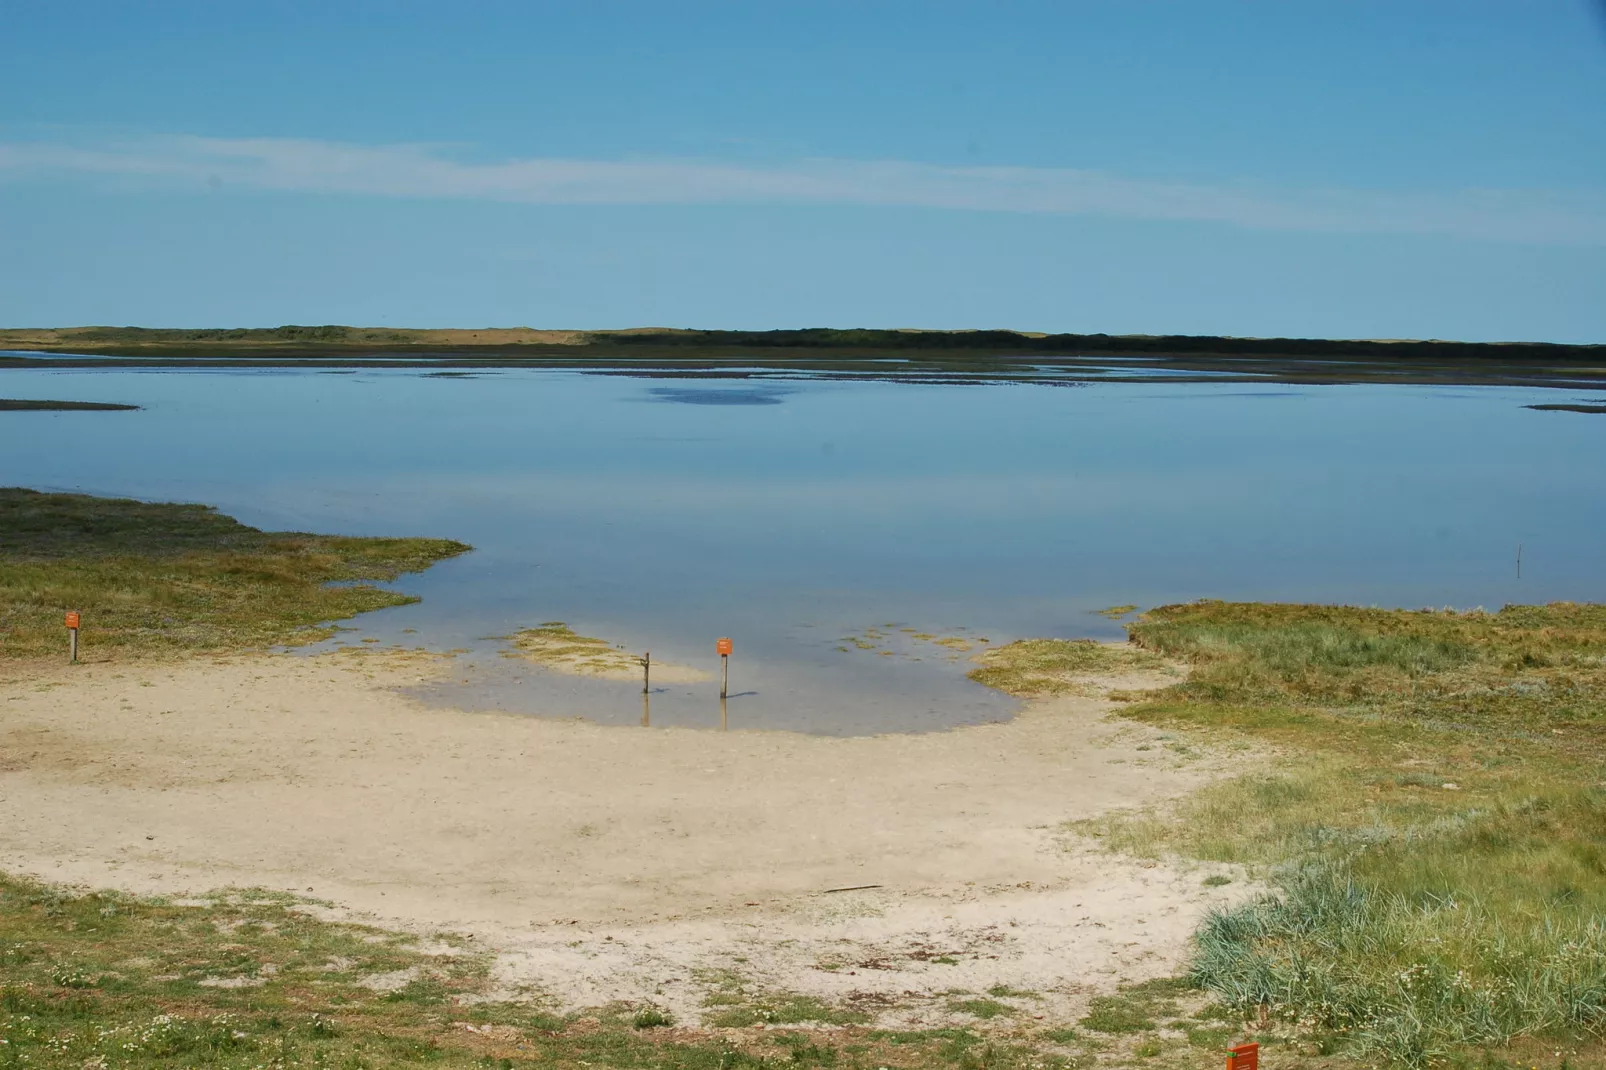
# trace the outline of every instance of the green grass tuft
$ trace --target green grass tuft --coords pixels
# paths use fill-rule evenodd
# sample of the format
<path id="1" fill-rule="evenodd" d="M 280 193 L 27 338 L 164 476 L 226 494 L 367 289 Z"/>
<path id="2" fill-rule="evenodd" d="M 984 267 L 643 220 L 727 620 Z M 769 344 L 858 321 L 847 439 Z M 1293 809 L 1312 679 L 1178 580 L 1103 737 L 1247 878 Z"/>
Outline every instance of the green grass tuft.
<path id="1" fill-rule="evenodd" d="M 705 1024 L 721 1028 L 737 1028 L 757 1025 L 815 1023 L 826 1025 L 848 1025 L 868 1022 L 870 1015 L 854 1009 L 834 1006 L 815 997 L 789 993 L 766 993 L 751 997 L 741 994 L 734 997 L 740 1001 L 724 1005 L 719 1010 L 712 1010 L 704 1016 Z M 732 998 L 729 993 L 724 998 Z"/>
<path id="2" fill-rule="evenodd" d="M 674 1025 L 674 1018 L 670 1013 L 659 1008 L 649 1006 L 639 1010 L 632 1016 L 631 1023 L 634 1028 L 640 1030 L 667 1027 Z"/>
<path id="3" fill-rule="evenodd" d="M 996 999 L 974 998 L 970 999 L 951 1001 L 948 1005 L 950 1010 L 971 1015 L 976 1018 L 986 1020 L 1014 1014 L 1016 1009 Z"/>

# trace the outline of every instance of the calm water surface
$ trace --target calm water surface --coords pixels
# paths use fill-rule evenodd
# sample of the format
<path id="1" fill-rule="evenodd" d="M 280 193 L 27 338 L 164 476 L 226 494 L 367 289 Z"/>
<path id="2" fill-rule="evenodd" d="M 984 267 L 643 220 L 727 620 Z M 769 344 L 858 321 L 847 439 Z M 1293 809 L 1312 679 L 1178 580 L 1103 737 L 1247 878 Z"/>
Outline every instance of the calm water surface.
<path id="1" fill-rule="evenodd" d="M 501 657 L 499 635 L 553 619 L 665 660 L 717 670 L 713 639 L 735 638 L 728 726 L 846 734 L 923 730 L 1009 718 L 1014 703 L 963 679 L 965 664 L 899 630 L 1004 640 L 1039 635 L 1118 637 L 1121 628 L 1092 611 L 1115 604 L 1151 605 L 1205 597 L 1473 607 L 1525 601 L 1606 599 L 1606 416 L 1524 410 L 1525 402 L 1573 400 L 1565 391 L 1492 387 L 1284 386 L 1213 383 L 934 385 L 851 381 L 642 379 L 523 369 L 443 376 L 413 369 L 30 369 L 0 371 L 0 396 L 136 403 L 140 413 L 0 413 L 0 484 L 208 503 L 259 527 L 353 534 L 450 536 L 478 549 L 398 584 L 424 602 L 362 617 L 336 639 L 467 650 L 454 677 L 424 695 L 444 704 L 639 724 L 640 685 L 574 680 Z M 655 689 L 651 724 L 720 726 L 717 684 Z M 868 652 L 842 640 L 872 627 L 892 638 Z"/>

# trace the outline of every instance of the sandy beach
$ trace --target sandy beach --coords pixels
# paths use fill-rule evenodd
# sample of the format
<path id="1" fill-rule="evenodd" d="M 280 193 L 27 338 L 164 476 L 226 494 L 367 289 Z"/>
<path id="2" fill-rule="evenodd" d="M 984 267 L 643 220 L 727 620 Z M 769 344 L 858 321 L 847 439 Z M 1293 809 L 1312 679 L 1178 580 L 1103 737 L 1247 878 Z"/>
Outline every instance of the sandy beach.
<path id="1" fill-rule="evenodd" d="M 755 985 L 875 1004 L 885 1020 L 938 1021 L 937 992 L 1001 984 L 1042 993 L 1044 1016 L 1072 1015 L 1093 991 L 1176 971 L 1201 912 L 1245 890 L 1201 886 L 1212 870 L 1123 861 L 1081 847 L 1061 826 L 1117 808 L 1161 804 L 1218 772 L 1219 760 L 1178 755 L 1160 732 L 1110 717 L 1107 700 L 1081 696 L 1035 703 L 1013 722 L 928 734 L 843 739 L 776 733 L 601 727 L 581 722 L 425 708 L 395 691 L 442 671 L 437 658 L 375 652 L 361 656 L 251 656 L 152 664 L 8 665 L 0 675 L 0 866 L 54 881 L 182 897 L 246 885 L 284 890 L 326 903 L 325 912 L 419 932 L 460 931 L 497 950 L 500 976 L 568 1008 L 647 997 L 694 1017 L 714 973 L 735 970 Z M 1159 682 L 1126 677 L 1104 683 L 1127 688 Z"/>

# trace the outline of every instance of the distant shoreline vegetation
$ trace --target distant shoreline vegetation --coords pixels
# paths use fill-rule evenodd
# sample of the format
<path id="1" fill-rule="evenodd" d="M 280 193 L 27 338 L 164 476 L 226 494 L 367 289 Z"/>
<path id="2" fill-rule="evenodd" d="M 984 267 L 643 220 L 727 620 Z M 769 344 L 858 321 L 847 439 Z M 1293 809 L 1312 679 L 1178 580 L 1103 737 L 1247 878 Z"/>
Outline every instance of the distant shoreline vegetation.
<path id="1" fill-rule="evenodd" d="M 127 404 L 73 401 L 20 399 L 12 399 L 0 398 L 0 411 L 137 411 L 141 406 Z"/>
<path id="2" fill-rule="evenodd" d="M 1606 414 L 1606 404 L 1590 404 L 1578 403 L 1574 404 L 1559 403 L 1555 404 L 1531 404 L 1524 407 L 1526 408 L 1539 411 L 1560 411 L 1595 414 Z"/>
<path id="3" fill-rule="evenodd" d="M 438 348 L 541 347 L 720 349 L 882 350 L 927 352 L 988 351 L 999 354 L 1276 356 L 1331 360 L 1488 360 L 1512 362 L 1606 363 L 1606 345 L 1529 342 L 1482 343 L 1457 341 L 1239 337 L 1198 335 L 1051 334 L 1005 330 L 949 331 L 817 328 L 759 331 L 642 328 L 602 331 L 542 330 L 529 328 L 435 329 L 366 328 L 340 325 L 287 325 L 270 328 L 158 328 L 98 326 L 34 330 L 0 329 L 0 345 L 49 349 L 217 346 L 247 348 L 393 349 L 398 346 Z"/>
<path id="4" fill-rule="evenodd" d="M 519 367 L 644 378 L 683 379 L 823 378 L 932 385 L 1011 382 L 1065 386 L 1120 383 L 1183 383 L 1477 385 L 1606 389 L 1606 345 L 1114 335 L 1038 334 L 1010 331 L 839 330 L 711 331 L 647 328 L 611 331 L 539 330 L 525 327 L 439 330 L 287 325 L 274 328 L 185 329 L 98 327 L 0 331 L 0 367 L 272 367 L 480 369 Z"/>
<path id="5" fill-rule="evenodd" d="M 1544 343 L 1479 343 L 1432 340 L 1357 340 L 1168 335 L 1042 334 L 997 330 L 955 331 L 917 331 L 813 328 L 796 330 L 636 332 L 609 337 L 608 342 L 618 345 L 777 347 L 839 349 L 938 350 L 987 350 L 1014 352 L 1125 355 L 1169 355 L 1196 354 L 1311 357 L 1322 359 L 1361 357 L 1371 359 L 1467 357 L 1502 360 L 1606 360 L 1606 345 L 1575 345 Z"/>

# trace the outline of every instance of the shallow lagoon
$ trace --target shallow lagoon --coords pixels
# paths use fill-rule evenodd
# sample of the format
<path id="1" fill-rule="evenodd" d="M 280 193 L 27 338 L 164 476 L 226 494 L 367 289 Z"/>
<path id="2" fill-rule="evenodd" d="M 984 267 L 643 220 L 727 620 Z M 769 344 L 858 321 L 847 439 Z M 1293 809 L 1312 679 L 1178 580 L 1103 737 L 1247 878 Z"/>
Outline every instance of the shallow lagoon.
<path id="1" fill-rule="evenodd" d="M 522 368 L 443 375 L 413 368 L 135 369 L 6 369 L 0 395 L 141 404 L 143 412 L 19 412 L 0 415 L 1 482 L 47 489 L 207 502 L 256 526 L 361 534 L 432 534 L 473 542 L 478 551 L 400 583 L 424 602 L 363 617 L 337 639 L 468 650 L 457 674 L 424 697 L 444 703 L 639 724 L 640 685 L 577 680 L 503 658 L 495 636 L 553 619 L 667 660 L 717 670 L 713 639 L 735 638 L 728 725 L 848 734 L 929 729 L 1008 718 L 1014 703 L 963 679 L 964 662 L 909 632 L 1008 639 L 1038 635 L 1119 637 L 1120 625 L 1092 612 L 1114 604 L 1150 605 L 1199 597 L 1494 607 L 1507 602 L 1606 599 L 1606 416 L 1525 410 L 1523 404 L 1575 400 L 1571 392 L 1531 388 L 1157 383 L 922 384 L 811 379 L 647 379 Z M 651 723 L 720 726 L 717 684 L 666 686 L 651 695 Z M 842 641 L 876 627 L 872 650 Z"/>

